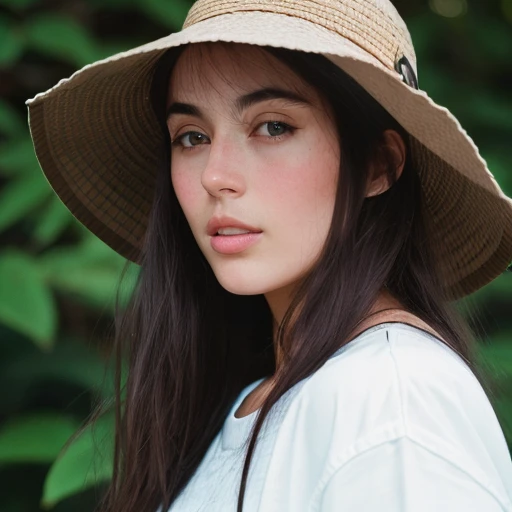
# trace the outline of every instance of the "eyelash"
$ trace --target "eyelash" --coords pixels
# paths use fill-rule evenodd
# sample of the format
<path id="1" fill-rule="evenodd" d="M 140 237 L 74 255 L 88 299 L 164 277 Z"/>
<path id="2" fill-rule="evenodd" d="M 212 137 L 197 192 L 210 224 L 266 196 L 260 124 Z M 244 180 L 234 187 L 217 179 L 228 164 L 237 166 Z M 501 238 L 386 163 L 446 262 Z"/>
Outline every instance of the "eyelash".
<path id="1" fill-rule="evenodd" d="M 268 140 L 279 142 L 287 133 L 292 134 L 295 132 L 296 128 L 286 123 L 276 120 L 270 120 L 261 123 L 258 125 L 256 131 L 263 126 L 268 124 L 277 123 L 286 129 L 286 133 L 282 135 L 278 136 L 264 136 Z M 184 133 L 177 137 L 171 142 L 171 146 L 176 147 L 180 147 L 184 150 L 193 150 L 203 145 L 204 144 L 199 144 L 195 146 L 187 147 L 183 145 L 182 141 L 186 136 L 196 134 L 203 135 L 202 133 L 195 131 L 190 131 L 185 133 Z"/>

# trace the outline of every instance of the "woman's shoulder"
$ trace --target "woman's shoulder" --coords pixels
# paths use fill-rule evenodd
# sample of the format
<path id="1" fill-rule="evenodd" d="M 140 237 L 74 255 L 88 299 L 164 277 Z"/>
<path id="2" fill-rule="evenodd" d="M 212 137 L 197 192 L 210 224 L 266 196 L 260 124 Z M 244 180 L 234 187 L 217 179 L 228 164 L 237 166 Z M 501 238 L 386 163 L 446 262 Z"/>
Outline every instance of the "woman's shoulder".
<path id="1" fill-rule="evenodd" d="M 406 438 L 427 450 L 462 466 L 479 466 L 495 471 L 497 467 L 508 471 L 510 467 L 506 442 L 493 408 L 477 379 L 458 355 L 431 334 L 405 324 L 386 323 L 374 327 L 363 333 L 331 358 L 325 365 L 303 383 L 290 406 L 283 425 L 281 441 L 290 440 L 290 450 L 296 445 L 296 439 L 314 448 L 314 455 L 308 455 L 319 464 L 336 467 L 371 449 Z"/>
<path id="2" fill-rule="evenodd" d="M 426 435 L 431 440 L 453 438 L 454 443 L 461 432 L 470 428 L 479 436 L 494 430 L 498 435 L 502 435 L 495 413 L 480 383 L 460 356 L 433 335 L 416 327 L 401 323 L 385 323 L 373 327 L 362 333 L 332 356 L 318 371 L 305 381 L 296 397 L 297 407 L 306 412 L 304 427 L 312 433 L 319 424 L 318 418 L 322 418 L 322 423 L 331 427 L 327 432 L 325 425 L 321 427 L 323 438 L 342 439 L 345 447 L 362 440 L 366 442 L 377 441 L 383 435 L 397 439 L 406 435 Z"/>
<path id="3" fill-rule="evenodd" d="M 391 375 L 395 375 L 399 372 L 417 375 L 431 363 L 435 366 L 428 374 L 444 368 L 444 365 L 449 365 L 452 371 L 458 370 L 473 375 L 463 358 L 456 352 L 439 336 L 432 329 L 427 330 L 411 323 L 389 320 L 370 327 L 359 333 L 350 341 L 334 353 L 316 374 L 317 381 L 334 379 L 334 385 L 337 377 L 342 379 L 349 378 L 364 379 L 368 373 L 373 374 L 378 368 L 389 371 Z"/>
<path id="4" fill-rule="evenodd" d="M 483 391 L 478 380 L 462 357 L 441 339 L 426 331 L 412 325 L 401 322 L 386 322 L 370 328 L 360 334 L 332 355 L 329 359 L 303 386 L 300 393 L 303 396 L 310 394 L 316 396 L 320 394 L 332 400 L 344 400 L 359 399 L 359 404 L 363 405 L 374 396 L 385 392 L 389 400 L 392 394 L 404 404 L 414 389 L 425 391 L 429 389 L 443 395 L 460 393 L 473 395 Z"/>
<path id="5" fill-rule="evenodd" d="M 326 371 L 331 366 L 357 365 L 359 370 L 375 371 L 373 366 L 380 366 L 387 361 L 394 374 L 400 372 L 411 373 L 415 375 L 428 367 L 431 362 L 436 368 L 430 368 L 428 375 L 449 365 L 451 371 L 461 371 L 474 377 L 469 367 L 461 356 L 431 328 L 420 327 L 418 322 L 411 323 L 401 320 L 389 320 L 372 326 L 361 332 L 332 355 L 323 367 Z"/>

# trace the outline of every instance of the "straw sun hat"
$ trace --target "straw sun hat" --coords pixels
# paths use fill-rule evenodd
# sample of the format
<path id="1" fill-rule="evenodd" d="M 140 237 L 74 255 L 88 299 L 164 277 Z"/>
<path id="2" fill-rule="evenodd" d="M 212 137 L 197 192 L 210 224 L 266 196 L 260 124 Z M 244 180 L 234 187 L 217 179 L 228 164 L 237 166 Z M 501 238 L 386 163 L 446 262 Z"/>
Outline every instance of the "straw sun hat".
<path id="1" fill-rule="evenodd" d="M 429 235 L 450 297 L 457 298 L 469 294 L 492 280 L 506 269 L 512 259 L 512 201 L 502 191 L 479 154 L 478 149 L 451 113 L 433 102 L 426 93 L 418 89 L 415 52 L 407 27 L 389 0 L 198 0 L 190 11 L 182 31 L 86 66 L 52 88 L 28 101 L 30 129 L 39 163 L 51 186 L 75 217 L 102 240 L 126 258 L 138 263 L 152 201 L 154 181 L 163 145 L 162 135 L 150 105 L 150 84 L 157 61 L 167 49 L 190 43 L 220 41 L 279 47 L 322 54 L 354 78 L 410 133 L 411 154 L 420 176 L 428 213 Z"/>

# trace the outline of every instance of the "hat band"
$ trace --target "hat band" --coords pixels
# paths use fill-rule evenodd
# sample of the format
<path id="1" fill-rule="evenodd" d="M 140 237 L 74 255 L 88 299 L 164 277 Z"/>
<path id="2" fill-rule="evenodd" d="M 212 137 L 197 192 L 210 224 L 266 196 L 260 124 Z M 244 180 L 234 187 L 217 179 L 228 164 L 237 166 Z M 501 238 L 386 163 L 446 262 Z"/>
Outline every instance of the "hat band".
<path id="1" fill-rule="evenodd" d="M 347 0 L 341 1 L 326 0 L 322 2 L 310 0 L 295 1 L 289 0 L 198 0 L 191 9 L 184 24 L 184 28 L 217 16 L 239 12 L 252 12 L 256 11 L 287 15 L 308 21 L 332 31 L 356 44 L 365 51 L 376 58 L 389 69 L 394 70 L 397 60 L 406 55 L 411 63 L 415 61 L 415 55 L 409 34 L 392 19 L 389 14 L 368 0 Z"/>

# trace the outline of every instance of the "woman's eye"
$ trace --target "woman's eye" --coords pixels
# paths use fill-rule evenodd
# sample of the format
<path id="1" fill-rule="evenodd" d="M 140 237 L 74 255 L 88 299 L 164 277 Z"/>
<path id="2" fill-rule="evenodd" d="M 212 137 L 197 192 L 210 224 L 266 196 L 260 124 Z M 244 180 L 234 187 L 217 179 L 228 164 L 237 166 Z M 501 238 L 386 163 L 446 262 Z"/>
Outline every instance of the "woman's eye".
<path id="1" fill-rule="evenodd" d="M 258 131 L 263 130 L 265 135 L 272 137 L 280 137 L 288 132 L 292 132 L 293 128 L 285 123 L 277 121 L 269 121 L 271 122 L 266 122 L 261 125 L 258 129 Z"/>
<path id="2" fill-rule="evenodd" d="M 173 141 L 172 145 L 179 145 L 185 148 L 192 148 L 204 144 L 208 139 L 204 134 L 197 132 L 188 132 L 178 137 Z"/>
<path id="3" fill-rule="evenodd" d="M 257 130 L 257 133 L 268 138 L 280 140 L 281 137 L 289 132 L 293 134 L 294 128 L 285 123 L 277 121 L 268 121 L 260 125 Z M 172 142 L 172 146 L 180 146 L 185 149 L 193 149 L 198 146 L 206 144 L 210 142 L 209 138 L 205 135 L 199 132 L 187 132 L 175 138 Z"/>

